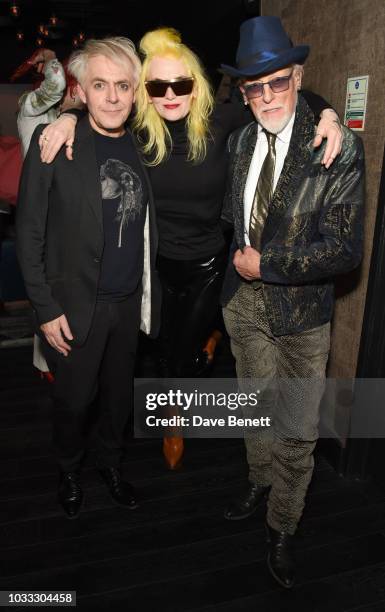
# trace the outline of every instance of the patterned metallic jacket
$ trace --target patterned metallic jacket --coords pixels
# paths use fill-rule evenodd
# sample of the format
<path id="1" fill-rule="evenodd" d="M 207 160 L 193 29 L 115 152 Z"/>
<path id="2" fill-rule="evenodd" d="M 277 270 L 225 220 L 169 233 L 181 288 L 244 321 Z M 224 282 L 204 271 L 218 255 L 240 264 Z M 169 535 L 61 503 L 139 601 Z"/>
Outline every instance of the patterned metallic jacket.
<path id="1" fill-rule="evenodd" d="M 321 163 L 326 143 L 313 150 L 314 117 L 303 98 L 299 97 L 290 145 L 280 177 L 271 202 L 262 237 L 260 269 L 264 299 L 271 329 L 276 336 L 301 332 L 328 322 L 332 317 L 334 302 L 333 276 L 353 270 L 359 263 L 362 255 L 364 187 L 364 157 L 361 139 L 343 125 L 343 151 L 327 171 Z M 244 280 L 237 273 L 232 263 L 234 251 L 244 248 L 244 189 L 258 133 L 256 121 L 236 131 L 229 138 L 230 161 L 228 186 L 222 215 L 224 220 L 234 224 L 234 236 L 222 293 L 222 303 L 226 305 Z"/>

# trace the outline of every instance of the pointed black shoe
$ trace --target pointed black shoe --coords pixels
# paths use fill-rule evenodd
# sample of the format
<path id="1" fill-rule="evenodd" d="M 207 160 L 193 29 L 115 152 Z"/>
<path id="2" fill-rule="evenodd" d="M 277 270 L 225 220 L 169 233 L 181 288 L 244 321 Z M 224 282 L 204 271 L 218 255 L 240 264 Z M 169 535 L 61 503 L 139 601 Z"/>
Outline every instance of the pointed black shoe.
<path id="1" fill-rule="evenodd" d="M 242 520 L 252 515 L 257 509 L 259 505 L 267 495 L 270 488 L 269 486 L 262 486 L 251 483 L 246 493 L 241 496 L 236 500 L 233 500 L 224 511 L 224 518 L 228 520 Z"/>
<path id="2" fill-rule="evenodd" d="M 117 468 L 111 467 L 106 468 L 99 468 L 99 471 L 108 488 L 110 495 L 115 502 L 131 510 L 136 509 L 138 505 L 133 488 L 131 484 L 122 480 L 120 472 Z"/>
<path id="3" fill-rule="evenodd" d="M 269 550 L 267 560 L 267 564 L 270 572 L 276 581 L 283 587 L 288 589 L 293 587 L 295 577 L 295 565 L 291 550 L 291 547 L 293 536 L 285 532 L 280 532 L 275 530 L 266 524 L 267 539 L 269 546 Z"/>
<path id="4" fill-rule="evenodd" d="M 78 517 L 83 501 L 83 492 L 80 485 L 79 474 L 76 472 L 68 472 L 62 474 L 58 493 L 58 499 L 66 514 L 67 518 L 74 519 Z"/>

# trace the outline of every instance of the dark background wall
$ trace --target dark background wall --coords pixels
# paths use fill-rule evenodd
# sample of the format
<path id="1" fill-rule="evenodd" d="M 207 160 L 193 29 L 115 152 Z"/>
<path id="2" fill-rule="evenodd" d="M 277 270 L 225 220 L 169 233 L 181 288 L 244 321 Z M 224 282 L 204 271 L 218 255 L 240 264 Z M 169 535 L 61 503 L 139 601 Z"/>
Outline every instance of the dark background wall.
<path id="1" fill-rule="evenodd" d="M 86 37 L 102 37 L 108 35 L 123 35 L 129 37 L 137 44 L 146 31 L 161 26 L 171 26 L 179 30 L 185 43 L 195 50 L 203 62 L 215 90 L 219 86 L 222 76 L 218 71 L 219 64 L 233 62 L 238 41 L 240 23 L 252 15 L 259 13 L 259 0 L 196 0 L 189 2 L 130 0 L 16 0 L 21 14 L 16 18 L 10 17 L 10 0 L 0 0 L 0 134 L 17 136 L 16 117 L 18 99 L 22 91 L 30 87 L 34 79 L 32 74 L 28 74 L 14 85 L 10 85 L 9 79 L 16 68 L 33 54 L 37 47 L 38 28 L 40 24 L 48 25 L 47 36 L 42 38 L 44 47 L 53 49 L 61 60 L 69 56 L 73 48 L 73 40 L 82 30 Z M 50 18 L 54 13 L 59 21 L 56 27 L 50 27 Z M 18 31 L 24 32 L 24 40 L 18 43 L 16 36 Z"/>
<path id="2" fill-rule="evenodd" d="M 171 26 L 180 30 L 186 43 L 196 50 L 204 62 L 215 85 L 219 83 L 220 76 L 216 70 L 221 62 L 231 62 L 234 56 L 239 34 L 239 24 L 251 14 L 258 14 L 259 2 L 244 0 L 196 0 L 189 2 L 175 2 L 136 0 L 85 0 L 63 1 L 39 0 L 17 0 L 20 7 L 20 16 L 16 19 L 10 17 L 9 9 L 10 1 L 0 0 L 0 43 L 1 47 L 0 82 L 7 82 L 14 69 L 36 49 L 37 28 L 40 23 L 48 24 L 53 11 L 60 20 L 58 27 L 49 29 L 44 45 L 55 49 L 60 60 L 71 52 L 73 37 L 83 30 L 88 37 L 118 34 L 127 36 L 137 43 L 142 35 L 148 30 L 163 25 Z M 15 36 L 18 30 L 24 31 L 24 42 L 18 43 Z"/>

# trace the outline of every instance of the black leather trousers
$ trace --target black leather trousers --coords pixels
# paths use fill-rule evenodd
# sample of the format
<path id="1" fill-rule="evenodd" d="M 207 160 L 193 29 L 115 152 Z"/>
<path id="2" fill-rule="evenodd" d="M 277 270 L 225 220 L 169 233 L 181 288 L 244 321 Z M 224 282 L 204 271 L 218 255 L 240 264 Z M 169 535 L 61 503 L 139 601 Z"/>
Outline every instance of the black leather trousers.
<path id="1" fill-rule="evenodd" d="M 225 269 L 227 262 L 227 250 L 223 249 L 217 255 L 187 261 L 170 259 L 158 255 L 158 268 L 162 289 L 162 307 L 161 328 L 158 342 L 159 352 L 160 375 L 166 377 L 194 377 L 204 374 L 206 362 L 206 358 L 202 350 L 209 335 L 218 312 L 219 298 Z"/>

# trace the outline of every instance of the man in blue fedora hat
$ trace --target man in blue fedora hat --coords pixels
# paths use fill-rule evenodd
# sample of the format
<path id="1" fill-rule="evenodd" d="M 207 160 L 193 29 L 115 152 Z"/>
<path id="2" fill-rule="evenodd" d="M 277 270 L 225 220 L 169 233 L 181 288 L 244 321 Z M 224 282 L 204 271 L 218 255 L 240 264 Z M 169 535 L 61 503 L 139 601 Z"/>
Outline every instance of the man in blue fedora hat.
<path id="1" fill-rule="evenodd" d="M 291 542 L 304 508 L 305 496 L 313 471 L 313 453 L 318 434 L 319 404 L 322 396 L 330 343 L 330 324 L 333 308 L 333 276 L 352 270 L 360 263 L 362 248 L 362 215 L 364 195 L 364 162 L 361 140 L 344 126 L 342 152 L 332 166 L 324 163 L 325 144 L 314 150 L 314 115 L 299 93 L 305 61 L 309 52 L 309 46 L 293 46 L 279 19 L 275 17 L 255 17 L 242 24 L 235 67 L 222 65 L 223 70 L 238 79 L 245 104 L 249 105 L 255 120 L 232 134 L 229 140 L 230 170 L 223 217 L 234 224 L 234 237 L 223 289 L 224 319 L 230 338 L 241 386 L 256 385 L 260 394 L 259 410 L 273 418 L 271 431 L 246 431 L 245 439 L 249 469 L 249 488 L 244 495 L 230 503 L 225 512 L 227 520 L 239 520 L 253 514 L 262 500 L 267 497 L 268 566 L 275 579 L 288 589 L 294 584 L 295 570 L 291 549 Z"/>

